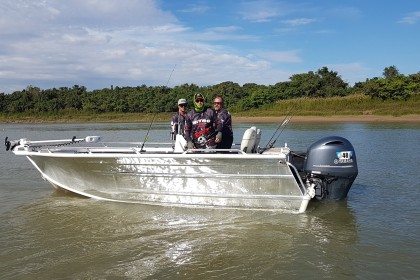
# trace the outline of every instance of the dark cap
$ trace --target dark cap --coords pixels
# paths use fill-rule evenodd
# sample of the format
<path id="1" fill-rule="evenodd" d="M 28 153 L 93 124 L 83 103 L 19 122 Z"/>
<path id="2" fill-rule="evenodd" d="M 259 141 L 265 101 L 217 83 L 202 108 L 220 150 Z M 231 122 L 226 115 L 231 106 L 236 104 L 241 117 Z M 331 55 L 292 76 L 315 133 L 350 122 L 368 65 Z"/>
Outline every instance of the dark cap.
<path id="1" fill-rule="evenodd" d="M 194 100 L 199 99 L 199 98 L 204 100 L 204 98 L 202 94 L 200 93 L 196 93 L 194 96 Z"/>

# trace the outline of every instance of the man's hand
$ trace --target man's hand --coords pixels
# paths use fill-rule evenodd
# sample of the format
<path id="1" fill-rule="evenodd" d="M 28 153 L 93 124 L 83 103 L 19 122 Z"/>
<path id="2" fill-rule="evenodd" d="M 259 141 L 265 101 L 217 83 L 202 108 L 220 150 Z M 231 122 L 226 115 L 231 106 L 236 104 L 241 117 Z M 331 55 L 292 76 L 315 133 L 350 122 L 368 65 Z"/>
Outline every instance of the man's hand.
<path id="1" fill-rule="evenodd" d="M 215 139 L 215 143 L 220 143 L 222 139 L 222 133 L 220 132 L 218 132 Z"/>
<path id="2" fill-rule="evenodd" d="M 195 147 L 193 143 L 194 142 L 188 141 L 187 144 L 187 148 L 190 149 L 194 149 Z"/>

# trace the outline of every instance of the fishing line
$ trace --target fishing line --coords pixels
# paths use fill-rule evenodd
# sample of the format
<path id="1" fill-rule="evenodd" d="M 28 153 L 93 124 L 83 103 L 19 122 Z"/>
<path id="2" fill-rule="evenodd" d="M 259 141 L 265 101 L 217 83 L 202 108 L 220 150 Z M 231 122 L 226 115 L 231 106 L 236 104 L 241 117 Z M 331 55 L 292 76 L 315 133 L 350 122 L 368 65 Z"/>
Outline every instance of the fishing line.
<path id="1" fill-rule="evenodd" d="M 175 69 L 177 64 L 175 64 L 171 72 L 166 84 L 165 87 L 167 87 L 171 78 L 173 73 Z"/>
<path id="2" fill-rule="evenodd" d="M 144 150 L 143 149 L 145 143 L 148 139 L 150 131 L 151 128 L 154 122 L 154 120 L 157 114 L 157 111 L 156 111 L 153 116 L 152 120 L 149 126 L 145 137 L 143 141 L 142 145 L 140 149 L 140 152 Z M 175 64 L 170 74 L 166 84 L 165 87 L 166 89 L 169 83 L 176 66 L 176 64 Z"/>

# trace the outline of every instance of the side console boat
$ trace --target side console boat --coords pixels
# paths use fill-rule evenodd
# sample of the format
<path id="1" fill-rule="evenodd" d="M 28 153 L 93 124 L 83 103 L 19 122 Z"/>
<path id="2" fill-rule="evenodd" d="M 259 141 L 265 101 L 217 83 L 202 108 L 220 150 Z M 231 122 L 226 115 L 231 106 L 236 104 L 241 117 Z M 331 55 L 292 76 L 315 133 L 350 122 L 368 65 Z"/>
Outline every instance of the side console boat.
<path id="1" fill-rule="evenodd" d="M 293 152 L 287 146 L 260 148 L 261 131 L 254 126 L 245 131 L 240 147 L 232 149 L 187 149 L 185 139 L 178 134 L 175 141 L 170 143 L 118 142 L 105 142 L 98 136 L 88 136 L 84 138 L 32 141 L 27 139 L 11 140 L 5 139 L 6 150 L 11 150 L 15 155 L 25 156 L 41 174 L 43 178 L 55 187 L 88 197 L 101 200 L 136 203 L 198 207 L 227 207 L 253 209 L 290 209 L 301 213 L 306 211 L 309 202 L 313 199 L 323 199 L 340 200 L 346 197 L 358 173 L 355 150 L 347 139 L 336 136 L 327 137 L 315 142 L 304 152 Z"/>

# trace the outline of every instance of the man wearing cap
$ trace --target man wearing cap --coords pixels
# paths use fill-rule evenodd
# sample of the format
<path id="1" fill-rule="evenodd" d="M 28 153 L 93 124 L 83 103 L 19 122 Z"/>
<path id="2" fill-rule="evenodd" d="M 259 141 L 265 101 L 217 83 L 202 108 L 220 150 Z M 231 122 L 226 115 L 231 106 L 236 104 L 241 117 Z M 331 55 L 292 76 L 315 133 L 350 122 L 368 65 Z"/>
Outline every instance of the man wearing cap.
<path id="1" fill-rule="evenodd" d="M 204 105 L 204 98 L 202 94 L 198 93 L 194 95 L 193 104 L 194 102 L 194 108 L 187 113 L 185 131 L 185 137 L 189 149 L 196 148 L 214 148 L 222 139 L 221 124 L 216 115 L 214 110 L 210 107 Z"/>
<path id="2" fill-rule="evenodd" d="M 172 116 L 171 125 L 171 140 L 175 140 L 177 134 L 183 135 L 184 137 L 185 133 L 186 115 L 186 110 L 187 104 L 187 100 L 182 98 L 178 100 L 178 111 Z"/>

